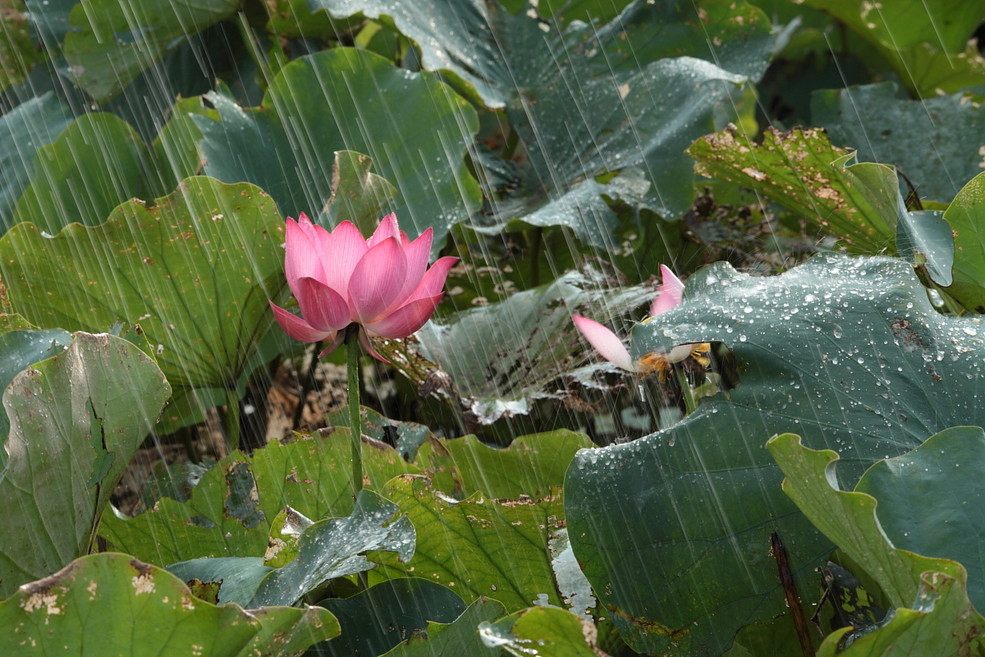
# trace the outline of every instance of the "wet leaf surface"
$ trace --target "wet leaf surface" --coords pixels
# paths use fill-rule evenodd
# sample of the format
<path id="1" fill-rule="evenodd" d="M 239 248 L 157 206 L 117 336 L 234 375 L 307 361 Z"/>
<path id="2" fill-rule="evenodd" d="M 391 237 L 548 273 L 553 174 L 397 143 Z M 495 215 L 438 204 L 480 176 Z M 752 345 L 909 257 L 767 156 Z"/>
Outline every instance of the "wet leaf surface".
<path id="1" fill-rule="evenodd" d="M 52 576 L 26 585 L 0 604 L 0 623 L 11 630 L 0 635 L 0 651 L 7 655 L 71 653 L 87 656 L 123 654 L 141 657 L 200 654 L 204 657 L 245 657 L 256 654 L 285 657 L 339 633 L 338 623 L 324 608 L 274 608 L 246 611 L 235 605 L 216 606 L 196 599 L 182 581 L 166 571 L 124 555 L 107 553 L 80 558 Z"/>
<path id="2" fill-rule="evenodd" d="M 21 371 L 6 390 L 3 400 L 11 430 L 5 441 L 6 466 L 0 477 L 0 499 L 5 507 L 4 530 L 0 535 L 0 598 L 12 594 L 20 584 L 48 575 L 89 551 L 98 519 L 131 458 L 144 439 L 170 392 L 163 375 L 150 359 L 131 344 L 113 336 L 78 333 L 63 353 Z"/>
<path id="3" fill-rule="evenodd" d="M 187 502 L 180 503 L 168 498 L 159 499 L 154 509 L 128 519 L 106 513 L 99 531 L 117 549 L 161 565 L 203 557 L 235 556 L 260 557 L 267 551 L 270 524 L 287 505 L 309 519 L 348 515 L 353 509 L 351 481 L 338 473 L 350 471 L 351 450 L 346 429 L 337 429 L 335 433 L 303 439 L 288 444 L 272 443 L 249 458 L 237 452 L 222 460 L 204 475 Z M 363 444 L 364 471 L 369 486 L 379 489 L 392 477 L 417 470 L 390 448 Z"/>
<path id="4" fill-rule="evenodd" d="M 779 491 L 780 474 L 763 445 L 772 434 L 795 430 L 808 446 L 836 448 L 842 455 L 838 479 L 849 487 L 876 460 L 906 452 L 946 426 L 978 422 L 984 391 L 977 358 L 983 348 L 981 319 L 946 317 L 936 313 L 908 265 L 890 259 L 820 256 L 780 276 L 759 278 L 743 275 L 722 264 L 705 268 L 689 280 L 684 304 L 635 328 L 632 353 L 637 356 L 685 342 L 722 341 L 732 348 L 742 379 L 728 399 L 714 397 L 676 426 L 629 444 L 579 452 L 567 476 L 565 490 L 569 536 L 587 577 L 633 646 L 652 652 L 674 645 L 682 654 L 716 654 L 726 649 L 740 626 L 781 612 L 785 604 L 767 542 L 775 530 L 785 542 L 796 577 L 804 581 L 832 548 Z"/>
<path id="5" fill-rule="evenodd" d="M 225 185 L 209 178 L 188 178 L 172 195 L 157 200 L 153 206 L 135 200 L 118 207 L 104 225 L 89 227 L 72 225 L 50 240 L 33 224 L 19 224 L 0 240 L 0 267 L 14 308 L 37 326 L 103 332 L 120 323 L 126 334 L 152 354 L 174 388 L 176 399 L 163 415 L 162 433 L 196 420 L 182 413 L 195 410 L 194 388 L 205 397 L 216 392 L 224 400 L 226 387 L 241 385 L 240 377 L 257 362 L 251 362 L 273 323 L 267 300 L 278 295 L 283 284 L 283 223 L 270 198 L 251 185 Z"/>

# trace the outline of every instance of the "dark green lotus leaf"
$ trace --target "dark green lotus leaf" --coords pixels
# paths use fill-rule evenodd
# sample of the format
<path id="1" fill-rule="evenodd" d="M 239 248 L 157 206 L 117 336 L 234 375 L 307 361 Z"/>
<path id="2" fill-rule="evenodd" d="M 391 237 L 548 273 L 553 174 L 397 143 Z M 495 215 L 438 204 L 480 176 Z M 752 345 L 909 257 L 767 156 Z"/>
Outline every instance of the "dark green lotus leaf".
<path id="1" fill-rule="evenodd" d="M 281 607 L 247 611 L 235 605 L 216 606 L 195 598 L 182 581 L 166 571 L 121 554 L 103 553 L 79 558 L 55 574 L 21 587 L 12 597 L 0 603 L 0 624 L 11 630 L 0 635 L 0 653 L 7 655 L 43 654 L 106 655 L 126 655 L 134 657 L 164 657 L 174 655 L 200 655 L 204 657 L 246 657 L 260 654 L 275 657 L 286 657 L 339 633 L 338 623 L 329 612 L 316 606 L 303 609 Z"/>
<path id="2" fill-rule="evenodd" d="M 985 533 L 974 510 L 982 508 L 985 503 L 985 459 L 985 433 L 980 427 L 954 427 L 934 435 L 917 448 L 897 457 L 877 462 L 863 476 L 854 490 L 872 495 L 877 501 L 876 516 L 891 544 L 898 548 L 930 557 L 940 557 L 960 562 L 968 572 L 967 590 L 969 597 L 978 609 L 985 609 L 985 566 L 980 558 L 981 545 L 985 540 Z"/>
<path id="3" fill-rule="evenodd" d="M 174 193 L 149 205 L 134 200 L 118 207 L 104 225 L 90 227 L 71 225 L 49 240 L 34 224 L 19 224 L 0 240 L 0 266 L 14 308 L 37 326 L 101 332 L 121 323 L 133 340 L 141 341 L 153 354 L 179 397 L 196 388 L 207 398 L 211 390 L 224 397 L 228 387 L 237 386 L 245 372 L 255 364 L 258 347 L 274 322 L 267 302 L 283 288 L 283 223 L 271 199 L 253 185 L 227 185 L 201 177 L 186 179 Z M 189 418 L 179 399 L 176 408 L 166 409 L 163 423 L 174 430 Z"/>
<path id="4" fill-rule="evenodd" d="M 39 149 L 55 140 L 72 121 L 71 111 L 52 93 L 47 93 L 24 102 L 0 117 L 0 229 L 4 232 L 13 224 L 13 213 L 17 200 L 28 186 L 34 174 L 35 155 Z"/>
<path id="5" fill-rule="evenodd" d="M 226 556 L 259 557 L 267 550 L 271 523 L 286 506 L 306 517 L 314 519 L 345 516 L 353 510 L 350 478 L 339 473 L 349 473 L 351 452 L 347 429 L 338 428 L 332 433 L 326 432 L 285 444 L 272 442 L 249 458 L 236 451 L 204 474 L 185 503 L 162 497 L 151 510 L 128 519 L 107 512 L 100 526 L 100 534 L 117 549 L 154 563 L 169 564 L 197 558 Z M 418 472 L 417 468 L 403 461 L 392 448 L 363 443 L 363 460 L 367 486 L 380 490 L 389 479 L 400 474 Z"/>
<path id="6" fill-rule="evenodd" d="M 536 84 L 523 84 L 558 66 L 585 66 L 600 73 L 634 70 L 644 63 L 667 57 L 691 56 L 722 63 L 728 70 L 757 78 L 764 73 L 771 42 L 768 33 L 769 22 L 764 14 L 750 4 L 715 0 L 700 2 L 700 13 L 690 6 L 661 3 L 637 3 L 584 0 L 562 3 L 545 1 L 534 7 L 466 0 L 450 4 L 435 0 L 309 0 L 309 6 L 337 19 L 357 15 L 382 21 L 417 42 L 422 69 L 441 72 L 469 97 L 493 109 L 516 103 L 518 91 Z M 591 52 L 589 47 L 576 46 L 580 39 L 590 41 L 592 28 L 601 31 L 599 42 L 607 52 Z M 565 48 L 575 58 L 559 56 Z M 560 33 L 568 33 L 565 40 L 556 39 Z M 525 59 L 535 53 L 536 62 Z M 596 23 L 589 27 L 579 22 Z"/>
<path id="7" fill-rule="evenodd" d="M 0 332 L 0 353 L 3 357 L 0 361 L 0 391 L 5 390 L 17 374 L 31 365 L 61 353 L 72 343 L 72 337 L 68 332 L 58 329 L 49 330 L 14 330 Z M 5 408 L 0 410 L 0 436 L 7 436 L 10 427 Z M 0 473 L 7 466 L 7 452 L 0 449 Z"/>
<path id="8" fill-rule="evenodd" d="M 454 621 L 447 623 L 429 622 L 423 633 L 411 637 L 380 657 L 445 657 L 453 655 L 471 655 L 498 654 L 487 646 L 480 636 L 480 628 L 486 624 L 493 622 L 508 612 L 496 599 L 480 598 L 474 602 Z"/>
<path id="9" fill-rule="evenodd" d="M 472 435 L 450 440 L 433 440 L 421 446 L 415 462 L 431 474 L 434 488 L 454 497 L 463 498 L 478 492 L 488 497 L 516 499 L 523 495 L 538 498 L 546 497 L 563 485 L 564 473 L 577 450 L 593 446 L 588 436 L 565 430 L 517 437 L 506 449 L 490 448 Z"/>
<path id="10" fill-rule="evenodd" d="M 331 641 L 318 644 L 308 654 L 347 657 L 354 655 L 381 655 L 405 640 L 423 640 L 429 623 L 451 623 L 466 610 L 466 605 L 454 591 L 434 582 L 419 578 L 402 578 L 382 582 L 357 595 L 344 599 L 330 598 L 319 601 L 318 605 L 327 609 L 338 618 L 343 634 Z"/>
<path id="11" fill-rule="evenodd" d="M 398 199 L 390 206 L 409 234 L 434 227 L 436 246 L 442 245 L 449 227 L 466 219 L 478 205 L 479 187 L 466 170 L 464 156 L 478 125 L 474 110 L 432 73 L 410 73 L 371 53 L 353 48 L 336 48 L 292 61 L 272 80 L 260 108 L 244 109 L 228 97 L 215 92 L 205 97 L 217 110 L 218 120 L 199 115 L 194 117 L 203 137 L 198 145 L 206 161 L 205 173 L 228 182 L 251 181 L 272 195 L 285 215 L 296 217 L 299 212 L 317 213 L 332 195 L 332 175 L 335 151 L 352 150 L 370 155 L 380 175 L 397 187 Z"/>
<path id="12" fill-rule="evenodd" d="M 555 583 L 548 543 L 551 537 L 564 523 L 561 500 L 556 496 L 539 499 L 494 500 L 478 495 L 457 502 L 432 488 L 426 479 L 415 477 L 401 477 L 393 480 L 383 489 L 384 496 L 395 503 L 413 524 L 417 535 L 417 546 L 413 559 L 401 565 L 385 560 L 385 572 L 390 576 L 415 576 L 435 581 L 451 588 L 468 603 L 485 596 L 499 600 L 510 612 L 524 608 L 539 600 L 561 607 L 562 602 Z"/>
<path id="13" fill-rule="evenodd" d="M 72 222 L 94 225 L 103 223 L 115 207 L 127 199 L 149 197 L 145 181 L 152 179 L 148 163 L 148 150 L 140 137 L 129 124 L 112 114 L 95 113 L 84 115 L 74 122 L 52 143 L 39 149 L 35 162 L 33 181 L 18 201 L 14 215 L 14 222 L 32 222 L 48 233 L 55 234 Z"/>
<path id="14" fill-rule="evenodd" d="M 166 570 L 185 582 L 196 579 L 206 584 L 218 584 L 217 600 L 219 604 L 235 603 L 245 608 L 256 593 L 261 581 L 273 568 L 265 565 L 261 557 L 219 557 L 215 558 L 200 558 L 167 565 Z"/>
<path id="15" fill-rule="evenodd" d="M 784 473 L 783 490 L 807 517 L 877 584 L 889 604 L 895 608 L 892 616 L 858 636 L 845 652 L 837 651 L 839 644 L 852 627 L 837 631 L 827 637 L 817 654 L 831 657 L 835 654 L 868 657 L 894 654 L 927 655 L 976 654 L 985 648 L 981 643 L 985 620 L 972 607 L 966 592 L 966 571 L 958 562 L 924 556 L 894 546 L 888 539 L 877 516 L 880 503 L 866 493 L 844 491 L 837 485 L 839 457 L 833 450 L 813 450 L 801 446 L 799 435 L 785 434 L 771 439 L 767 446 Z M 967 429 L 962 428 L 937 434 L 943 437 L 953 431 L 967 435 Z M 883 468 L 882 461 L 873 468 Z"/>
<path id="16" fill-rule="evenodd" d="M 946 202 L 952 199 L 964 183 L 980 173 L 983 157 L 975 140 L 969 140 L 968 135 L 981 133 L 985 128 L 985 112 L 977 95 L 960 93 L 917 100 L 901 98 L 894 83 L 887 82 L 844 89 L 814 92 L 811 103 L 812 120 L 827 130 L 833 143 L 857 149 L 859 160 L 892 163 L 913 182 L 920 197 Z"/>
<path id="17" fill-rule="evenodd" d="M 985 313 L 985 225 L 983 221 L 985 210 L 985 174 L 979 174 L 964 186 L 948 207 L 943 216 L 953 235 L 954 252 L 953 284 L 947 289 L 947 293 L 962 303 L 965 307 L 978 313 Z"/>
<path id="18" fill-rule="evenodd" d="M 180 45 L 192 35 L 234 14 L 241 6 L 234 0 L 199 0 L 195 2 L 175 4 L 169 0 L 146 0 L 134 5 L 121 4 L 115 0 L 88 0 L 72 8 L 69 20 L 70 28 L 65 37 L 64 52 L 76 79 L 81 87 L 94 98 L 101 102 L 113 96 L 166 53 Z"/>
<path id="19" fill-rule="evenodd" d="M 147 434 L 171 391 L 161 372 L 145 354 L 131 344 L 114 336 L 79 333 L 65 351 L 18 373 L 4 393 L 3 402 L 11 428 L 5 442 L 6 466 L 0 477 L 0 500 L 4 506 L 4 531 L 0 535 L 0 598 L 12 594 L 20 584 L 51 574 L 90 549 L 98 519 L 129 462 Z"/>
<path id="20" fill-rule="evenodd" d="M 544 21 L 530 5 L 513 16 L 497 3 L 469 0 L 451 4 L 430 0 L 424 6 L 407 0 L 313 0 L 311 4 L 338 18 L 358 11 L 386 22 L 419 44 L 423 68 L 440 72 L 467 97 L 490 108 L 504 108 L 512 128 L 522 141 L 524 170 L 517 186 L 498 195 L 488 212 L 471 217 L 470 228 L 495 235 L 509 222 L 519 220 L 537 225 L 569 225 L 581 241 L 599 247 L 612 243 L 618 221 L 599 196 L 626 193 L 627 180 L 607 186 L 593 182 L 593 177 L 636 167 L 646 175 L 631 177 L 632 193 L 646 198 L 646 204 L 669 219 L 681 215 L 693 201 L 691 163 L 681 151 L 712 126 L 712 115 L 739 86 L 764 74 L 773 44 L 768 18 L 760 10 L 743 2 L 708 1 L 696 6 L 677 3 L 634 3 L 606 24 L 564 21 L 565 13 Z M 584 7 L 586 14 L 611 16 L 612 3 L 600 12 Z"/>
<path id="21" fill-rule="evenodd" d="M 351 516 L 321 520 L 305 528 L 300 537 L 298 555 L 292 562 L 268 574 L 261 583 L 249 606 L 254 607 L 295 604 L 305 595 L 328 580 L 369 570 L 375 566 L 364 555 L 368 552 L 386 551 L 395 553 L 401 562 L 408 562 L 415 553 L 415 527 L 396 505 L 366 488 L 359 492 Z"/>
<path id="22" fill-rule="evenodd" d="M 565 610 L 552 607 L 538 606 L 522 610 L 493 622 L 482 625 L 479 630 L 485 644 L 490 647 L 502 647 L 509 655 L 528 654 L 533 649 L 539 655 L 555 657 L 597 657 L 597 629 L 591 621 L 583 619 Z"/>
<path id="23" fill-rule="evenodd" d="M 779 491 L 780 473 L 763 446 L 772 434 L 796 430 L 811 447 L 835 447 L 844 455 L 837 476 L 850 487 L 872 462 L 907 451 L 947 426 L 984 421 L 978 357 L 985 345 L 981 319 L 945 317 L 936 313 L 908 264 L 887 258 L 851 258 L 831 255 L 816 258 L 780 276 L 759 278 L 739 274 L 724 263 L 707 267 L 690 279 L 682 305 L 635 327 L 631 352 L 637 357 L 681 343 L 722 341 L 732 348 L 742 379 L 728 397 L 709 398 L 680 424 L 632 443 L 578 453 L 564 484 L 569 538 L 589 581 L 631 645 L 648 653 L 675 648 L 679 654 L 712 655 L 726 650 L 739 627 L 783 612 L 785 602 L 768 548 L 769 534 L 777 531 L 786 546 L 796 577 L 812 579 L 831 547 Z"/>
<path id="24" fill-rule="evenodd" d="M 481 424 L 491 424 L 504 415 L 527 414 L 534 400 L 546 398 L 562 399 L 570 393 L 563 389 L 552 389 L 548 384 L 560 377 L 569 376 L 590 382 L 591 374 L 575 369 L 584 364 L 585 351 L 591 350 L 571 321 L 571 312 L 577 311 L 607 324 L 607 319 L 640 308 L 653 297 L 654 289 L 648 285 L 618 287 L 592 266 L 585 266 L 582 271 L 570 271 L 549 284 L 515 294 L 501 302 L 461 312 L 440 323 L 432 321 L 416 334 L 423 356 L 433 363 L 439 363 L 447 375 L 439 381 L 437 389 L 467 407 Z"/>

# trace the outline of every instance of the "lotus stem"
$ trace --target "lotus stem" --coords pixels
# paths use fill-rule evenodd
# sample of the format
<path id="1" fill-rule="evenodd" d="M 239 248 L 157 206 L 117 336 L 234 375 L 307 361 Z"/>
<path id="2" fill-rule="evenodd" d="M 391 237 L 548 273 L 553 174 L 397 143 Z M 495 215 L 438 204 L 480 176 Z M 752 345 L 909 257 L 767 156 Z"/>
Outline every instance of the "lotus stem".
<path id="1" fill-rule="evenodd" d="M 697 404 L 693 394 L 693 390 L 683 367 L 676 364 L 673 366 L 680 388 L 685 408 L 685 414 L 689 415 L 696 410 Z"/>
<path id="2" fill-rule="evenodd" d="M 359 359 L 360 353 L 360 346 L 358 340 L 358 327 L 350 326 L 346 336 L 348 375 L 348 401 L 350 416 L 352 456 L 352 485 L 354 498 L 357 498 L 362 488 L 363 480 L 361 445 L 360 385 Z"/>

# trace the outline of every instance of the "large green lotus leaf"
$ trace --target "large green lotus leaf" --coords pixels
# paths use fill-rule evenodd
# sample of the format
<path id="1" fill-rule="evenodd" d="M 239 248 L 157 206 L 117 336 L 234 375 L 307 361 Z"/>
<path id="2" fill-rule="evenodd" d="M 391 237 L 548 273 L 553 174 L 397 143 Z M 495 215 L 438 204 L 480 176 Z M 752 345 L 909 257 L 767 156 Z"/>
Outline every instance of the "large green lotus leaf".
<path id="1" fill-rule="evenodd" d="M 839 454 L 831 450 L 813 450 L 802 446 L 798 435 L 784 434 L 769 440 L 767 447 L 784 473 L 783 490 L 806 516 L 879 586 L 888 603 L 895 608 L 893 616 L 857 638 L 846 652 L 837 651 L 838 643 L 851 628 L 838 631 L 827 637 L 817 654 L 832 657 L 835 653 L 857 657 L 872 657 L 891 654 L 932 655 L 979 654 L 985 647 L 980 644 L 985 621 L 972 607 L 965 590 L 966 572 L 958 562 L 924 556 L 893 545 L 877 515 L 882 503 L 866 493 L 842 491 L 838 484 Z M 949 434 L 958 435 L 969 431 L 963 428 L 944 432 L 930 439 L 929 443 Z M 873 469 L 884 467 L 880 461 Z"/>
<path id="2" fill-rule="evenodd" d="M 147 165 L 147 149 L 140 137 L 126 122 L 112 114 L 93 113 L 84 115 L 74 122 L 52 143 L 39 149 L 35 160 L 33 181 L 18 201 L 14 214 L 14 222 L 32 222 L 48 233 L 55 234 L 68 224 L 75 222 L 91 225 L 101 224 L 116 206 L 130 198 L 147 198 L 146 181 L 150 179 L 150 171 Z"/>
<path id="3" fill-rule="evenodd" d="M 0 353 L 3 357 L 0 361 L 0 390 L 5 390 L 17 374 L 31 365 L 61 353 L 72 341 L 71 334 L 58 328 L 49 330 L 13 330 L 0 332 Z M 0 410 L 0 436 L 7 436 L 10 427 L 5 408 Z M 0 473 L 6 466 L 8 454 L 5 450 L 0 450 Z"/>
<path id="4" fill-rule="evenodd" d="M 127 341 L 105 334 L 95 336 L 79 332 L 64 352 L 18 373 L 5 392 L 3 402 L 11 427 L 5 443 L 6 467 L 0 475 L 0 499 L 5 507 L 4 530 L 0 535 L 0 597 L 8 596 L 22 583 L 48 575 L 90 549 L 98 519 L 129 462 L 153 424 L 171 390 L 161 372 L 146 355 Z"/>
<path id="5" fill-rule="evenodd" d="M 964 182 L 979 174 L 983 157 L 975 140 L 969 140 L 968 135 L 981 133 L 985 128 L 985 113 L 977 96 L 960 93 L 917 100 L 899 97 L 895 83 L 888 82 L 838 90 L 817 91 L 812 97 L 811 112 L 814 123 L 824 126 L 833 142 L 855 148 L 860 160 L 893 163 L 912 181 L 921 197 L 946 202 L 953 198 Z"/>
<path id="6" fill-rule="evenodd" d="M 591 621 L 582 619 L 568 611 L 552 607 L 539 606 L 525 609 L 491 623 L 484 624 L 479 630 L 487 647 L 502 647 L 505 653 L 511 655 L 531 654 L 529 650 L 535 650 L 536 654 L 545 657 L 596 657 L 599 653 L 595 644 L 597 629 Z"/>
<path id="7" fill-rule="evenodd" d="M 534 6 L 513 16 L 497 3 L 469 0 L 451 4 L 433 0 L 424 3 L 437 9 L 421 11 L 421 3 L 408 0 L 311 0 L 337 18 L 358 11 L 392 24 L 420 46 L 422 67 L 440 72 L 467 97 L 492 108 L 504 108 L 512 128 L 523 141 L 525 165 L 521 175 L 484 214 L 472 216 L 471 228 L 495 235 L 516 218 L 535 225 L 570 226 L 581 241 L 602 248 L 613 243 L 618 220 L 599 195 L 616 196 L 628 188 L 669 219 L 683 213 L 693 200 L 691 162 L 681 153 L 689 143 L 712 127 L 712 115 L 742 83 L 760 78 L 769 62 L 773 41 L 767 16 L 744 2 L 712 0 L 697 3 L 634 3 L 605 25 L 540 18 Z M 600 185 L 593 177 L 630 168 L 639 167 L 646 175 Z"/>
<path id="8" fill-rule="evenodd" d="M 438 391 L 460 401 L 461 406 L 469 409 L 479 423 L 490 424 L 503 416 L 528 413 L 535 399 L 564 398 L 566 391 L 549 389 L 548 384 L 565 374 L 584 380 L 590 385 L 591 374 L 575 370 L 585 362 L 582 355 L 589 348 L 569 317 L 574 309 L 605 323 L 607 316 L 619 315 L 641 307 L 653 297 L 654 289 L 646 285 L 615 287 L 613 282 L 593 267 L 587 266 L 580 271 L 567 272 L 552 283 L 518 293 L 501 302 L 460 312 L 446 320 L 429 322 L 416 334 L 423 354 L 428 360 L 439 365 L 451 378 L 439 379 Z"/>
<path id="9" fill-rule="evenodd" d="M 195 598 L 182 581 L 166 571 L 121 554 L 104 553 L 79 558 L 55 574 L 21 587 L 12 597 L 0 603 L 0 624 L 9 629 L 0 636 L 0 653 L 5 655 L 70 654 L 83 656 L 126 655 L 134 657 L 163 657 L 173 655 L 200 655 L 204 657 L 246 657 L 258 654 L 287 657 L 317 642 L 339 634 L 339 624 L 329 612 L 316 606 L 303 609 L 285 607 L 246 611 L 235 605 L 216 606 Z"/>
<path id="10" fill-rule="evenodd" d="M 170 0 L 148 0 L 132 5 L 112 0 L 88 0 L 72 8 L 69 21 L 71 27 L 65 37 L 64 51 L 73 73 L 80 86 L 96 100 L 102 102 L 116 94 L 148 67 L 196 33 L 234 14 L 241 6 L 234 0 L 199 0 L 195 2 L 175 3 Z"/>
<path id="11" fill-rule="evenodd" d="M 702 137 L 686 150 L 697 162 L 694 170 L 706 176 L 739 184 L 762 194 L 802 216 L 819 230 L 837 237 L 852 251 L 872 254 L 881 252 L 895 241 L 898 213 L 899 186 L 896 173 L 891 167 L 869 163 L 848 165 L 851 159 L 850 151 L 832 145 L 822 129 L 796 129 L 786 133 L 767 130 L 760 145 L 731 127 L 723 131 Z"/>
<path id="12" fill-rule="evenodd" d="M 870 494 L 878 503 L 876 514 L 879 524 L 891 543 L 897 548 L 927 556 L 947 558 L 961 563 L 968 572 L 967 594 L 978 609 L 985 609 L 985 565 L 980 558 L 985 532 L 975 510 L 982 508 L 985 501 L 985 459 L 985 432 L 979 427 L 955 427 L 936 434 L 917 448 L 897 457 L 877 462 L 863 476 L 854 490 Z"/>
<path id="13" fill-rule="evenodd" d="M 736 64 L 725 68 L 757 79 L 765 70 L 769 52 L 768 21 L 763 13 L 749 4 L 706 0 L 699 3 L 700 9 L 668 3 L 634 3 L 625 11 L 626 0 L 565 2 L 562 12 L 555 13 L 557 3 L 542 2 L 534 7 L 503 4 L 469 0 L 449 4 L 438 0 L 309 0 L 309 6 L 337 19 L 358 14 L 387 23 L 418 43 L 422 69 L 441 72 L 468 96 L 494 109 L 514 104 L 532 80 L 559 65 L 583 66 L 598 73 L 633 70 L 644 63 L 665 57 L 690 56 Z M 579 39 L 590 39 L 591 29 L 575 21 L 595 22 L 594 28 L 604 32 L 599 41 L 607 49 L 605 54 L 574 47 Z M 538 64 L 550 63 L 545 69 L 524 58 L 536 53 Z M 577 61 L 558 56 L 567 48 Z M 571 40 L 556 37 L 566 31 Z"/>
<path id="14" fill-rule="evenodd" d="M 862 0 L 806 0 L 807 4 L 824 10 L 874 45 L 918 96 L 931 98 L 960 72 L 959 79 L 972 84 L 981 84 L 985 79 L 985 63 L 975 49 L 967 47 L 975 28 L 985 17 L 985 7 L 980 3 L 961 0 L 942 0 L 930 3 L 919 0 L 899 0 L 893 4 L 891 11 L 883 11 L 883 6 Z M 937 66 L 926 65 L 928 59 Z"/>
<path id="15" fill-rule="evenodd" d="M 460 616 L 450 623 L 429 622 L 422 634 L 413 636 L 380 657 L 445 657 L 453 655 L 495 655 L 498 651 L 491 651 L 480 636 L 480 628 L 503 616 L 507 610 L 495 599 L 479 598 L 468 607 Z"/>
<path id="16" fill-rule="evenodd" d="M 974 312 L 985 313 L 985 225 L 983 221 L 985 210 L 985 174 L 979 174 L 964 186 L 945 211 L 943 217 L 952 231 L 954 248 L 953 282 L 946 292 Z"/>
<path id="17" fill-rule="evenodd" d="M 331 598 L 319 601 L 318 605 L 327 609 L 338 618 L 343 634 L 329 642 L 318 644 L 309 654 L 349 657 L 353 655 L 380 655 L 395 647 L 400 642 L 415 636 L 420 637 L 430 623 L 451 623 L 465 611 L 466 605 L 454 591 L 437 583 L 419 578 L 402 578 L 382 582 L 352 597 L 343 599 Z"/>
<path id="18" fill-rule="evenodd" d="M 348 430 L 337 428 L 334 433 L 319 434 L 287 444 L 272 442 L 249 458 L 237 452 L 223 459 L 203 475 L 186 503 L 167 498 L 160 499 L 153 509 L 129 519 L 106 513 L 100 526 L 100 534 L 117 549 L 154 563 L 169 564 L 201 557 L 240 556 L 262 556 L 267 548 L 270 525 L 280 511 L 289 506 L 308 518 L 348 515 L 354 508 L 349 478 L 351 453 Z M 391 478 L 400 474 L 418 472 L 417 468 L 403 461 L 393 449 L 363 443 L 364 485 L 379 490 Z"/>
<path id="19" fill-rule="evenodd" d="M 293 561 L 271 572 L 263 580 L 249 606 L 254 607 L 295 604 L 305 595 L 323 583 L 335 578 L 360 573 L 375 567 L 364 555 L 368 552 L 386 551 L 395 553 L 402 563 L 409 561 L 415 553 L 415 527 L 398 506 L 368 489 L 362 489 L 349 517 L 319 520 L 303 530 L 298 543 L 298 554 Z"/>
<path id="20" fill-rule="evenodd" d="M 277 295 L 283 284 L 283 223 L 270 198 L 250 184 L 226 185 L 206 177 L 187 178 L 172 195 L 156 200 L 153 206 L 135 200 L 118 207 L 104 225 L 90 227 L 74 224 L 49 239 L 33 224 L 19 224 L 0 240 L 0 266 L 14 309 L 38 326 L 100 332 L 120 323 L 146 343 L 178 395 L 192 388 L 224 391 L 239 381 L 273 322 L 267 300 Z M 165 420 L 181 427 L 182 416 L 165 411 Z"/>
<path id="21" fill-rule="evenodd" d="M 554 532 L 563 527 L 564 519 L 561 500 L 556 496 L 539 499 L 495 500 L 476 495 L 462 501 L 456 501 L 433 489 L 427 480 L 417 477 L 402 477 L 391 480 L 382 493 L 399 506 L 413 524 L 417 534 L 415 557 L 403 565 L 385 561 L 387 574 L 393 576 L 407 575 L 429 579 L 450 587 L 468 603 L 484 595 L 498 600 L 510 611 L 526 608 L 538 600 L 558 606 L 562 604 L 554 579 L 548 542 Z"/>
<path id="22" fill-rule="evenodd" d="M 351 149 L 371 156 L 381 176 L 397 186 L 398 201 L 390 206 L 411 233 L 434 227 L 436 248 L 443 243 L 449 227 L 467 218 L 479 203 L 479 186 L 466 170 L 464 156 L 478 127 L 475 111 L 432 73 L 408 73 L 375 54 L 352 48 L 338 48 L 293 60 L 272 80 L 260 108 L 244 109 L 226 96 L 214 92 L 205 97 L 218 112 L 218 120 L 200 115 L 194 117 L 203 136 L 199 144 L 207 174 L 229 182 L 246 180 L 257 184 L 273 196 L 285 215 L 318 212 L 331 196 L 334 152 Z"/>
<path id="23" fill-rule="evenodd" d="M 697 411 L 675 426 L 631 443 L 578 453 L 564 484 L 570 542 L 590 582 L 634 648 L 655 653 L 675 645 L 681 654 L 721 654 L 740 626 L 783 612 L 784 599 L 767 546 L 770 533 L 776 531 L 786 545 L 794 572 L 809 578 L 831 547 L 779 491 L 780 473 L 762 446 L 772 434 L 796 430 L 811 447 L 836 447 L 844 454 L 838 476 L 850 486 L 873 461 L 902 453 L 950 425 L 979 422 L 983 399 L 978 355 L 985 346 L 981 319 L 942 317 L 933 308 L 909 265 L 895 259 L 820 256 L 780 276 L 759 278 L 739 274 L 726 264 L 708 266 L 690 279 L 683 304 L 634 328 L 631 353 L 636 357 L 680 343 L 722 341 L 732 348 L 742 379 L 729 395 L 705 399 Z"/>
<path id="24" fill-rule="evenodd" d="M 28 186 L 34 174 L 35 155 L 40 148 L 52 142 L 72 121 L 70 110 L 51 92 L 23 102 L 0 117 L 0 231 L 5 232 L 13 223 L 13 213 L 17 200 Z"/>
<path id="25" fill-rule="evenodd" d="M 538 498 L 549 496 L 553 490 L 562 488 L 566 469 L 578 450 L 593 446 L 588 436 L 565 430 L 517 437 L 506 449 L 498 449 L 487 446 L 472 435 L 450 440 L 433 440 L 422 445 L 415 461 L 431 475 L 434 489 L 461 499 L 477 492 L 489 497 L 516 499 L 523 495 Z"/>

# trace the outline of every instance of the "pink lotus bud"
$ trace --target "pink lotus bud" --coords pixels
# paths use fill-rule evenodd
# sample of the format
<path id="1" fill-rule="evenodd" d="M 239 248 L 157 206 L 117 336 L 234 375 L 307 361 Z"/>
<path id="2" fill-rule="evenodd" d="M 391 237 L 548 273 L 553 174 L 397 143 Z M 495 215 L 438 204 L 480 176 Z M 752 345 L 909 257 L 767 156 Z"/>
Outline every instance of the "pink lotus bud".
<path id="1" fill-rule="evenodd" d="M 442 298 L 445 279 L 458 258 L 442 256 L 428 269 L 428 263 L 433 231 L 429 228 L 413 242 L 399 229 L 394 213 L 385 216 L 371 237 L 367 240 L 350 221 L 342 221 L 332 232 L 313 224 L 303 212 L 297 222 L 288 217 L 286 227 L 285 272 L 289 286 L 300 307 L 300 317 L 270 302 L 276 320 L 290 337 L 303 342 L 329 341 L 329 346 L 318 355 L 330 353 L 342 342 L 345 327 L 357 323 L 360 333 L 360 342 L 374 358 L 386 362 L 371 345 L 370 337 L 403 338 L 417 331 L 431 316 Z"/>

